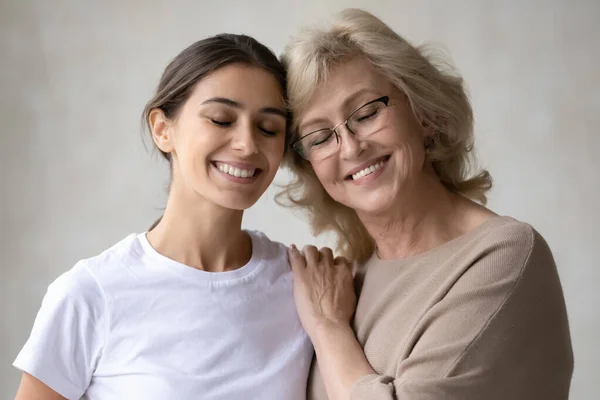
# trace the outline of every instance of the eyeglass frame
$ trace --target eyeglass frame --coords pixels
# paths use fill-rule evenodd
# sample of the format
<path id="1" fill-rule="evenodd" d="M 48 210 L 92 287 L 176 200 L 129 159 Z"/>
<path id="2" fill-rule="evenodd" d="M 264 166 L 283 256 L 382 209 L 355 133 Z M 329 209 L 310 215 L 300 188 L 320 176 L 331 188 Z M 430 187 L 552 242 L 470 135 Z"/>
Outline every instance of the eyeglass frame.
<path id="1" fill-rule="evenodd" d="M 310 162 L 303 154 L 301 150 L 296 147 L 298 143 L 305 138 L 318 132 L 327 131 L 331 131 L 335 137 L 337 143 L 340 144 L 340 134 L 336 130 L 339 126 L 344 125 L 348 130 L 348 131 L 354 135 L 356 135 L 354 131 L 350 127 L 348 123 L 354 115 L 365 107 L 375 103 L 380 102 L 384 104 L 386 109 L 389 107 L 389 102 L 390 98 L 386 95 L 370 101 L 364 104 L 353 111 L 345 121 L 339 123 L 332 128 L 324 128 L 313 131 L 306 134 L 293 141 L 290 146 L 297 153 L 303 158 Z M 330 156 L 324 157 L 327 158 L 331 156 L 331 155 L 335 154 L 335 150 Z"/>

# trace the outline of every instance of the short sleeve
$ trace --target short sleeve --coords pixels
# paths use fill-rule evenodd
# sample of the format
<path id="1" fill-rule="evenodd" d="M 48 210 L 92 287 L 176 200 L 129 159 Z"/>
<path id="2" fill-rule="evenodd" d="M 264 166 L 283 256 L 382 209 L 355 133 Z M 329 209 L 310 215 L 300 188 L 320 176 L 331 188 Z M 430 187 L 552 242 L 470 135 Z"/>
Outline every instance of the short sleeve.
<path id="1" fill-rule="evenodd" d="M 13 363 L 15 367 L 35 377 L 67 399 L 79 399 L 86 391 L 102 351 L 106 334 L 105 311 L 105 300 L 100 287 L 84 263 L 80 262 L 72 269 L 58 278 L 49 286 L 37 315 L 29 338 Z"/>

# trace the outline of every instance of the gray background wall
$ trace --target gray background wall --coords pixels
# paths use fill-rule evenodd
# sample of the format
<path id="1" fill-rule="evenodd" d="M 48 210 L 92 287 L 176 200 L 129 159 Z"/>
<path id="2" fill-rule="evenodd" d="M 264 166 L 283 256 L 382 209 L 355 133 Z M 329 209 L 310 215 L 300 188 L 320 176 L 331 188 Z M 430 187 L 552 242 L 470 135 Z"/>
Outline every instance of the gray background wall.
<path id="1" fill-rule="evenodd" d="M 164 206 L 167 166 L 145 149 L 140 135 L 139 115 L 168 60 L 197 39 L 223 31 L 252 34 L 280 53 L 288 37 L 301 26 L 348 6 L 362 7 L 376 14 L 416 44 L 428 41 L 443 43 L 467 81 L 474 104 L 478 149 L 482 162 L 496 179 L 489 206 L 498 212 L 530 222 L 548 239 L 557 259 L 567 301 L 576 359 L 572 399 L 593 399 L 600 390 L 600 345 L 599 274 L 597 250 L 600 244 L 600 162 L 598 157 L 600 116 L 600 1 L 424 1 L 197 1 L 44 1 L 0 0 L 0 224 L 0 307 L 2 328 L 0 332 L 0 398 L 12 398 L 20 375 L 10 365 L 26 339 L 47 284 L 81 258 L 94 255 L 129 233 L 146 229 Z M 327 243 L 326 239 L 313 239 L 301 218 L 274 205 L 272 189 L 246 214 L 244 226 L 262 230 L 285 243 Z M 276 179 L 281 182 L 288 178 L 283 171 Z"/>

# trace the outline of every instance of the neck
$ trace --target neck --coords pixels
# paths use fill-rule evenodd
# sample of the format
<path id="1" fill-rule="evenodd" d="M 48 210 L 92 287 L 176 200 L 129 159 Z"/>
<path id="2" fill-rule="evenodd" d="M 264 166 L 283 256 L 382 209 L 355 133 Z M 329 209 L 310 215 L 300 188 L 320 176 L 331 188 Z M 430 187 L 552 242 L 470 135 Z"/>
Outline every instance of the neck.
<path id="1" fill-rule="evenodd" d="M 220 272 L 237 269 L 246 264 L 251 257 L 252 247 L 250 237 L 241 230 L 243 211 L 227 209 L 217 205 L 195 193 L 191 193 L 181 188 L 174 183 L 172 187 L 164 214 L 158 225 L 147 234 L 148 240 L 155 250 L 167 257 L 183 264 L 202 270 L 210 272 Z"/>
<path id="2" fill-rule="evenodd" d="M 392 208 L 384 212 L 376 214 L 358 213 L 358 215 L 375 242 L 378 256 L 382 259 L 400 259 L 411 255 L 418 254 L 435 247 L 463 234 L 472 228 L 466 222 L 466 209 L 470 208 L 474 210 L 481 207 L 457 194 L 449 192 L 433 174 L 427 174 L 424 179 L 418 179 L 410 184 L 410 188 L 402 190 L 410 194 L 395 202 Z"/>

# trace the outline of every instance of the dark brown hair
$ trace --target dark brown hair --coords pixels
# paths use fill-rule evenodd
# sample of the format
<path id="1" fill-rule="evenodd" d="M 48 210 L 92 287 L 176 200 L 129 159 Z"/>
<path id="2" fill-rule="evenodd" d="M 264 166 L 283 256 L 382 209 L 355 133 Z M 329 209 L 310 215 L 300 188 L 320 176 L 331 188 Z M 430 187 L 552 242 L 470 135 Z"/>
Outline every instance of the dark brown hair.
<path id="1" fill-rule="evenodd" d="M 163 73 L 157 88 L 155 96 L 146 104 L 142 116 L 142 122 L 145 128 L 151 133 L 149 118 L 152 109 L 161 109 L 167 118 L 171 119 L 175 118 L 183 105 L 189 98 L 196 84 L 205 77 L 219 68 L 235 63 L 262 68 L 272 74 L 280 85 L 284 100 L 287 104 L 287 91 L 286 70 L 271 50 L 250 36 L 234 34 L 220 34 L 197 41 L 177 55 L 169 64 Z M 161 151 L 162 156 L 170 162 L 170 154 Z M 286 133 L 286 150 L 289 136 L 289 128 Z"/>

